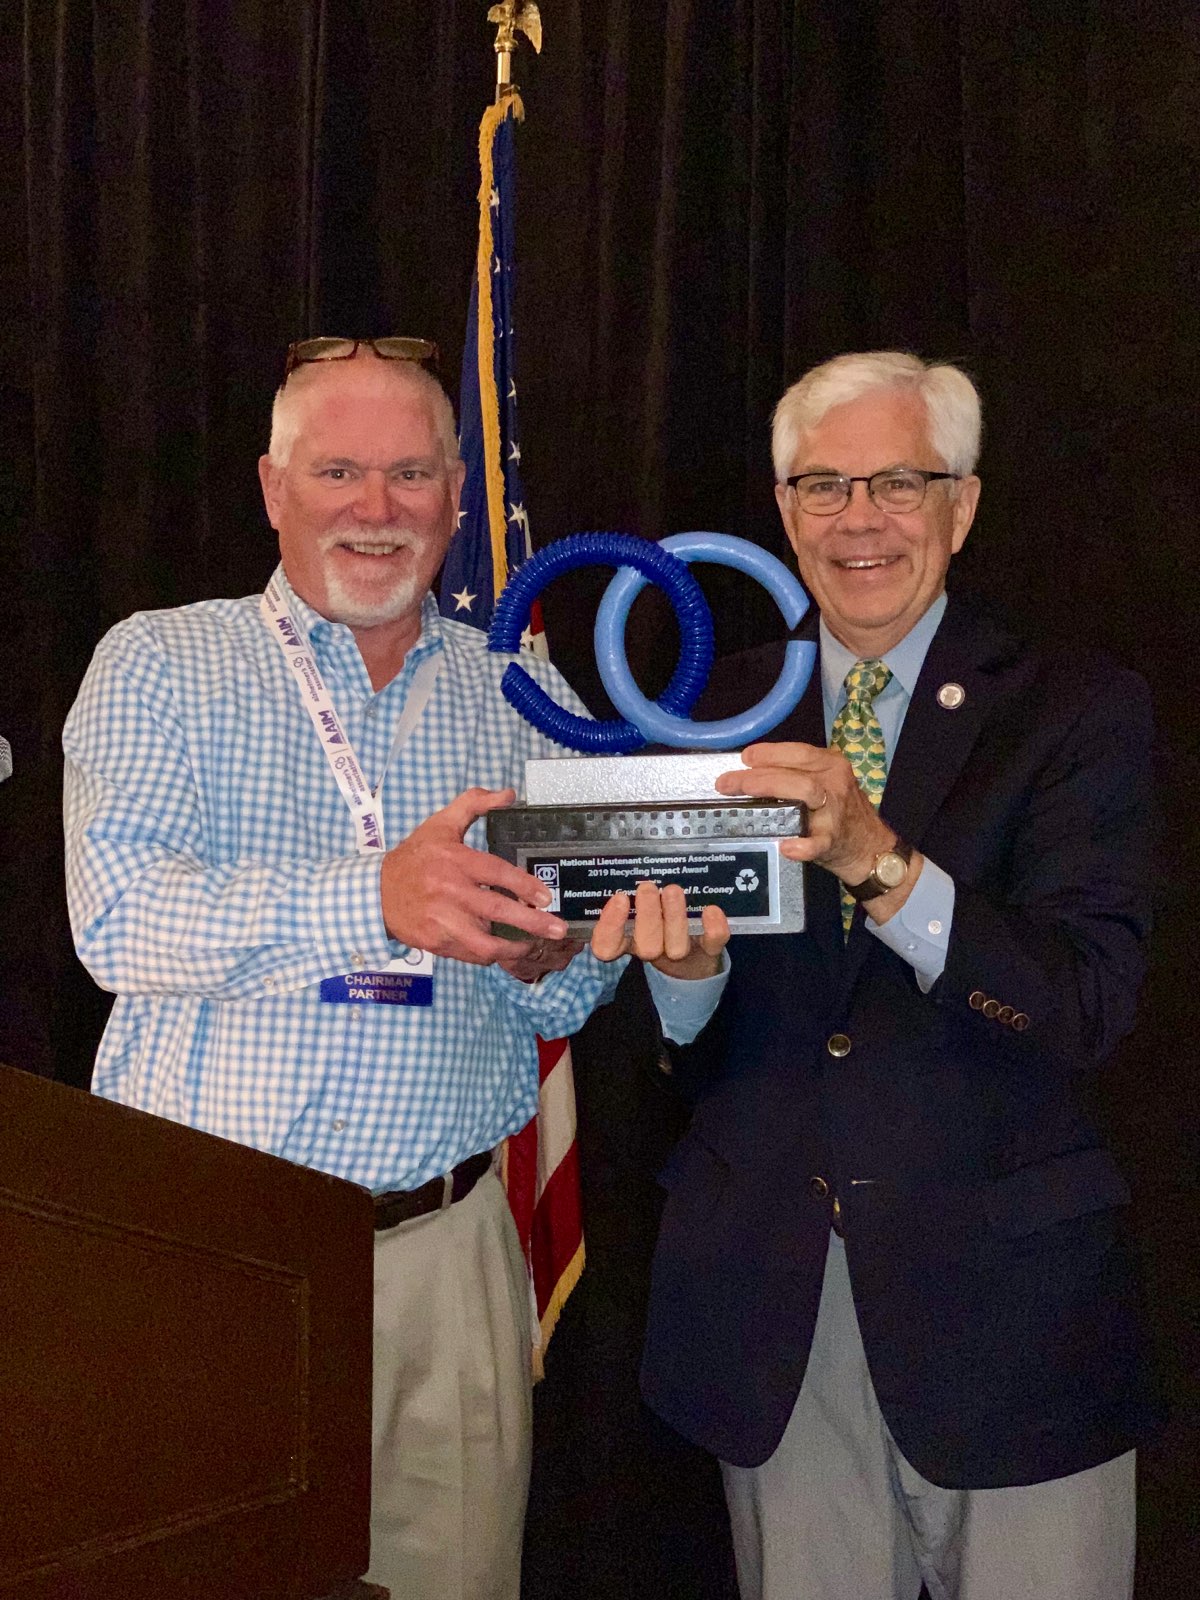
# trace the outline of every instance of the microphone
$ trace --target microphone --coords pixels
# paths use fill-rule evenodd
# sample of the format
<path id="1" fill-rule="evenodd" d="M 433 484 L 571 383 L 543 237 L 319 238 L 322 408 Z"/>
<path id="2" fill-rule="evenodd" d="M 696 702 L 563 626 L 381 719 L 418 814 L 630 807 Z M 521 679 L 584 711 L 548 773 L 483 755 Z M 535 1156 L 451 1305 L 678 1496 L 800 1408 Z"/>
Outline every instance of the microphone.
<path id="1" fill-rule="evenodd" d="M 12 764 L 11 747 L 6 739 L 0 736 L 0 782 L 10 776 L 12 772 Z"/>

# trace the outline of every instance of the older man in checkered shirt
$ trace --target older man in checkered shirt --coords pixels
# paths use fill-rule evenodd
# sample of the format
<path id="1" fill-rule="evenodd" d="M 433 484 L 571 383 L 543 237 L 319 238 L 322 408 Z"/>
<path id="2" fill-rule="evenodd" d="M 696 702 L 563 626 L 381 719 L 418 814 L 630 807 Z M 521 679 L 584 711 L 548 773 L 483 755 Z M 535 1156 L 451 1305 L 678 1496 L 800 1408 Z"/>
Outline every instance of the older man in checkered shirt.
<path id="1" fill-rule="evenodd" d="M 542 884 L 482 850 L 484 813 L 513 799 L 527 758 L 557 752 L 507 706 L 498 687 L 505 660 L 488 654 L 479 632 L 440 617 L 428 591 L 454 529 L 463 474 L 449 401 L 408 341 L 311 341 L 296 351 L 275 404 L 270 449 L 259 465 L 264 496 L 283 559 L 264 595 L 134 615 L 102 639 L 65 729 L 68 890 L 77 950 L 97 982 L 118 995 L 96 1062 L 95 1092 L 369 1186 L 377 1195 L 372 1577 L 406 1600 L 516 1596 L 530 1452 L 529 1319 L 524 1264 L 490 1152 L 536 1111 L 536 1034 L 566 1036 L 610 995 L 621 970 L 568 943 Z M 525 665 L 560 702 L 571 693 L 545 662 Z M 529 937 L 515 946 L 489 931 L 498 916 Z"/>

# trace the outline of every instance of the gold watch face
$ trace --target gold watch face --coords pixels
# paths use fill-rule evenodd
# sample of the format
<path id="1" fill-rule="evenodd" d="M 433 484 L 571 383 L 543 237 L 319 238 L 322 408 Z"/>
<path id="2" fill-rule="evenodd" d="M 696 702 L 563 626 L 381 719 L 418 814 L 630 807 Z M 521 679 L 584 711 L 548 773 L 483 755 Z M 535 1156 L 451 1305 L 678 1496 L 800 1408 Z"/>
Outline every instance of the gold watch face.
<path id="1" fill-rule="evenodd" d="M 903 857 L 894 851 L 889 851 L 881 854 L 876 861 L 873 876 L 889 890 L 899 886 L 904 880 L 907 870 L 907 863 Z"/>

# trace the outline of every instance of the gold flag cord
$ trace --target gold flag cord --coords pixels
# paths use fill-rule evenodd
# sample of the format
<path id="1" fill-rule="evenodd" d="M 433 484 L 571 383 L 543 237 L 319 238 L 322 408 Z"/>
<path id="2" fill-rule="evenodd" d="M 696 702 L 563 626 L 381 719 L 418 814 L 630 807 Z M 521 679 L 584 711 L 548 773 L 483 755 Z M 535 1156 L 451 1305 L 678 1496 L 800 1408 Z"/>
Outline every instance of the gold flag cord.
<path id="1" fill-rule="evenodd" d="M 501 459 L 499 404 L 494 365 L 495 336 L 492 288 L 494 245 L 491 217 L 491 199 L 493 188 L 493 145 L 497 127 L 510 112 L 520 115 L 521 99 L 514 89 L 499 103 L 487 108 L 480 124 L 479 147 L 481 182 L 479 191 L 480 219 L 476 274 L 478 287 L 477 354 L 481 417 L 484 437 L 484 463 L 494 582 L 494 598 L 498 599 L 507 579 L 505 487 Z"/>

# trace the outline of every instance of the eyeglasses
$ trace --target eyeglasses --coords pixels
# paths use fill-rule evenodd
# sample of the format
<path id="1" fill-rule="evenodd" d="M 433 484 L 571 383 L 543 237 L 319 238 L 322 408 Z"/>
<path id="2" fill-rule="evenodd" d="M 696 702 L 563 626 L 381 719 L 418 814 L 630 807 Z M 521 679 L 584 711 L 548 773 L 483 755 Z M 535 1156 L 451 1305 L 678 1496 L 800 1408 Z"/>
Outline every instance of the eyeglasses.
<path id="1" fill-rule="evenodd" d="M 283 383 L 300 364 L 353 359 L 360 346 L 367 344 L 380 359 L 414 362 L 437 370 L 439 355 L 437 344 L 425 339 L 399 336 L 365 339 L 349 339 L 329 337 L 316 337 L 292 342 L 288 348 Z"/>
<path id="2" fill-rule="evenodd" d="M 854 483 L 866 483 L 868 496 L 880 508 L 897 513 L 914 512 L 923 502 L 928 484 L 940 480 L 959 480 L 962 475 L 905 468 L 883 469 L 870 476 L 847 476 L 823 473 L 800 474 L 787 478 L 786 482 L 795 492 L 800 509 L 811 514 L 826 516 L 837 514 L 849 504 Z"/>

